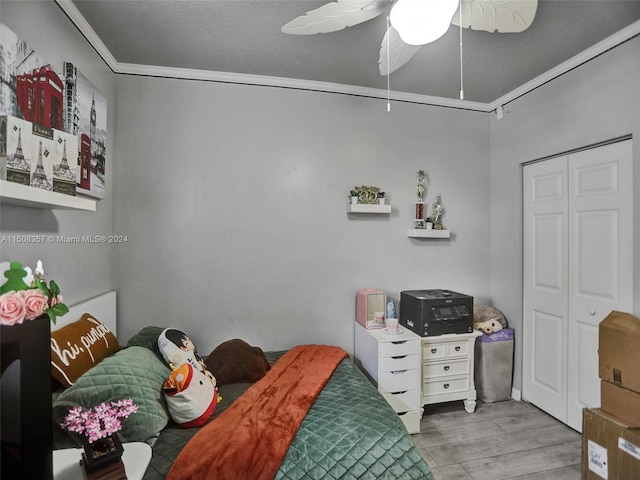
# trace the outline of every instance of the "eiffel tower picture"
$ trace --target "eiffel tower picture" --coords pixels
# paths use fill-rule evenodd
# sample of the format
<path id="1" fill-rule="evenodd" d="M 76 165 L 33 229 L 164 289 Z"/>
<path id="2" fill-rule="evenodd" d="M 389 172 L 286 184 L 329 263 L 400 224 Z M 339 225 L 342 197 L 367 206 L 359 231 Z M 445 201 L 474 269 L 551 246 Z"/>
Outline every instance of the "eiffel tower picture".
<path id="1" fill-rule="evenodd" d="M 33 187 L 51 191 L 52 189 L 52 185 L 47 176 L 45 172 L 44 164 L 43 159 L 43 141 L 39 139 L 39 145 L 38 160 L 35 171 L 32 173 L 31 180 L 31 186 Z M 47 156 L 50 152 L 45 148 L 45 156 Z"/>
<path id="2" fill-rule="evenodd" d="M 29 171 L 29 165 L 25 158 L 22 147 L 22 135 L 21 128 L 18 128 L 18 137 L 17 146 L 15 152 L 8 161 L 8 166 L 14 169 L 18 170 L 22 170 Z"/>
<path id="3" fill-rule="evenodd" d="M 57 178 L 76 182 L 75 181 L 75 173 L 70 169 L 67 158 L 67 140 L 63 138 L 63 151 L 61 161 L 58 165 L 55 165 L 53 170 L 54 180 L 57 176 Z"/>
<path id="4" fill-rule="evenodd" d="M 15 183 L 26 185 L 30 185 L 30 178 L 31 128 L 30 123 L 23 120 L 7 116 L 6 135 L 6 151 L 7 155 L 6 160 L 6 170 L 1 177 L 5 178 L 6 172 L 6 180 Z M 25 139 L 25 149 L 23 149 L 23 131 L 26 132 Z"/>
<path id="5" fill-rule="evenodd" d="M 56 130 L 55 135 L 55 145 L 53 173 L 53 191 L 69 195 L 76 195 L 76 173 L 75 164 L 78 162 L 73 162 L 73 167 L 69 165 L 68 158 L 68 152 L 77 156 L 77 136 Z"/>

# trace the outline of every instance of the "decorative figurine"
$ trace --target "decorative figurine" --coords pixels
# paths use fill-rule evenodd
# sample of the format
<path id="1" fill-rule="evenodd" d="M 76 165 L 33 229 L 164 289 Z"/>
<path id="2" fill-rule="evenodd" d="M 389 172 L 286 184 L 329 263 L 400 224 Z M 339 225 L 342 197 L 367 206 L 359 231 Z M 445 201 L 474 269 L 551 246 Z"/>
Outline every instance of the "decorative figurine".
<path id="1" fill-rule="evenodd" d="M 433 212 L 430 218 L 433 224 L 433 229 L 440 230 L 444 229 L 442 222 L 442 217 L 444 214 L 444 210 L 441 203 L 441 196 L 442 195 L 438 194 L 433 205 Z"/>
<path id="2" fill-rule="evenodd" d="M 397 318 L 396 315 L 396 310 L 394 301 L 390 298 L 389 297 L 387 301 L 386 314 L 386 318 Z"/>
<path id="3" fill-rule="evenodd" d="M 26 277 L 30 276 L 31 270 L 23 269 L 23 265 L 19 262 L 11 262 L 9 268 L 3 273 L 7 280 L 0 288 L 0 295 L 12 291 L 28 290 L 29 286 L 23 279 Z"/>

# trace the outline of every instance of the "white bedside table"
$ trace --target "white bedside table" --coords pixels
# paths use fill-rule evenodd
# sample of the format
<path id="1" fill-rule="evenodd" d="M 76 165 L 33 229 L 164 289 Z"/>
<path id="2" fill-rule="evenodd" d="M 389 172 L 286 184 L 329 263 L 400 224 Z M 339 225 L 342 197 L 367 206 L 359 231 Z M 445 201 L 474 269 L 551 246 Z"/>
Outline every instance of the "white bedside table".
<path id="1" fill-rule="evenodd" d="M 483 334 L 476 330 L 471 333 L 461 334 L 449 334 L 421 338 L 422 352 L 422 387 L 421 404 L 424 405 L 459 400 L 464 400 L 465 410 L 469 413 L 474 413 L 476 405 L 476 394 L 474 374 L 474 350 L 476 338 Z"/>
<path id="2" fill-rule="evenodd" d="M 420 433 L 420 421 L 423 410 L 420 404 L 421 391 L 420 386 L 420 379 L 421 367 L 420 357 L 421 340 L 419 336 L 400 325 L 400 334 L 386 334 L 383 329 L 366 329 L 356 322 L 355 327 L 355 350 L 354 354 L 357 364 L 377 386 L 378 390 L 397 413 L 410 434 Z"/>
<path id="3" fill-rule="evenodd" d="M 53 470 L 54 480 L 83 480 L 84 476 L 80 462 L 83 448 L 75 448 L 56 450 L 53 451 Z M 139 442 L 132 442 L 130 443 L 123 443 L 124 451 L 122 458 L 128 480 L 141 480 L 146 470 L 152 455 L 151 447 L 145 443 Z"/>

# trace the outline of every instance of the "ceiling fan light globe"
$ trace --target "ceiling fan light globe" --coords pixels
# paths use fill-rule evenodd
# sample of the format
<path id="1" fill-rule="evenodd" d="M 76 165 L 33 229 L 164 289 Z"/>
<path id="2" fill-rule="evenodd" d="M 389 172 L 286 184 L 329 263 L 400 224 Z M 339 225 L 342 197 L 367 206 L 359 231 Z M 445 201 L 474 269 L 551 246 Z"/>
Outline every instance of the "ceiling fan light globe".
<path id="1" fill-rule="evenodd" d="M 434 41 L 444 35 L 449 28 L 452 18 L 458 8 L 459 0 L 398 0 L 392 7 L 389 18 L 392 26 L 399 34 L 403 42 L 409 45 L 423 45 Z"/>

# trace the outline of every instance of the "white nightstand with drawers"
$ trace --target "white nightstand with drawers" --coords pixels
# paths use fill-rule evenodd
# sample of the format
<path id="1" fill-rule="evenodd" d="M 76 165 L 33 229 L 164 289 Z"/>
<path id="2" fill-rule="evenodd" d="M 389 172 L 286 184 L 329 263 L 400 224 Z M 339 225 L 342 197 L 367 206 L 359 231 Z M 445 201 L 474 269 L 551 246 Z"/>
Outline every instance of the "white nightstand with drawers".
<path id="1" fill-rule="evenodd" d="M 469 413 L 473 413 L 476 405 L 476 391 L 474 381 L 474 350 L 476 338 L 483 334 L 478 331 L 465 334 L 452 334 L 430 337 L 421 337 L 422 368 L 421 383 L 421 405 L 431 404 L 459 400 L 464 400 L 465 410 Z"/>
<path id="2" fill-rule="evenodd" d="M 80 480 L 86 478 L 81 462 L 83 448 L 67 448 L 69 449 L 53 450 L 53 480 Z M 122 458 L 125 468 L 125 472 L 128 480 L 138 480 L 142 479 L 152 456 L 152 452 L 151 448 L 148 444 L 141 442 L 129 442 L 123 444 L 124 450 Z"/>
<path id="3" fill-rule="evenodd" d="M 421 397 L 421 337 L 401 326 L 401 334 L 386 334 L 383 329 L 366 329 L 359 324 L 355 322 L 355 357 L 356 363 L 372 380 L 387 401 L 399 415 L 409 433 L 420 433 L 420 422 L 422 414 Z"/>

